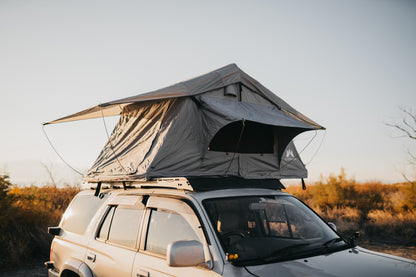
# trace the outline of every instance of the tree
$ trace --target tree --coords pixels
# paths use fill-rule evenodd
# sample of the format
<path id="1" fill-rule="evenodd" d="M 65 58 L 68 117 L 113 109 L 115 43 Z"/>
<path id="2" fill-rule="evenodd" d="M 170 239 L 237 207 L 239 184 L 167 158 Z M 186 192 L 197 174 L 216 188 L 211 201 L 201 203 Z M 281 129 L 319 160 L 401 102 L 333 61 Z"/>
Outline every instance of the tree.
<path id="1" fill-rule="evenodd" d="M 388 123 L 387 125 L 394 128 L 399 131 L 401 137 L 408 138 L 411 142 L 412 148 L 408 149 L 407 150 L 409 157 L 408 164 L 416 174 L 416 153 L 415 149 L 416 143 L 416 112 L 409 108 L 403 107 L 402 106 L 401 110 L 403 114 L 401 122 L 397 123 Z M 407 181 L 412 182 L 407 174 L 403 172 L 402 175 Z"/>
<path id="2" fill-rule="evenodd" d="M 11 184 L 9 180 L 9 176 L 8 175 L 4 175 L 0 174 L 0 201 L 4 201 L 6 199 L 7 193 L 12 184 Z"/>
<path id="3" fill-rule="evenodd" d="M 56 184 L 55 180 L 54 175 L 51 168 L 53 166 L 49 166 L 45 163 L 41 162 L 41 164 L 45 169 L 47 172 L 50 179 L 52 183 L 52 185 L 56 185 Z"/>
<path id="4" fill-rule="evenodd" d="M 410 185 L 407 189 L 405 204 L 405 209 L 416 209 L 416 149 L 416 112 L 409 108 L 402 107 L 401 110 L 403 114 L 402 119 L 400 123 L 386 124 L 392 127 L 399 131 L 402 137 L 410 139 L 411 144 L 411 148 L 406 149 L 409 156 L 408 165 L 411 171 L 414 175 L 412 179 L 404 170 L 402 173 L 402 175 L 409 184 Z"/>

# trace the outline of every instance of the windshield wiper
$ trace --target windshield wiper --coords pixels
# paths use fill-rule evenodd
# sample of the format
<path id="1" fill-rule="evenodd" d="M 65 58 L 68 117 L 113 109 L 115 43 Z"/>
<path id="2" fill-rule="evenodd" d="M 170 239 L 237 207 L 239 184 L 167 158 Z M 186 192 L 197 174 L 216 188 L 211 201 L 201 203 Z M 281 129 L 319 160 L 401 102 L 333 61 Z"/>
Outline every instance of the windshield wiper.
<path id="1" fill-rule="evenodd" d="M 276 260 L 287 259 L 299 256 L 310 255 L 314 253 L 319 253 L 326 249 L 324 252 L 328 251 L 332 251 L 332 249 L 336 249 L 342 247 L 344 247 L 349 244 L 344 243 L 342 246 L 333 247 L 337 242 L 344 241 L 342 238 L 338 237 L 329 240 L 322 244 L 325 248 L 319 248 L 321 247 L 316 248 L 311 246 L 307 249 L 300 251 L 293 251 L 296 249 L 303 248 L 312 244 L 304 242 L 306 243 L 293 244 L 286 247 L 280 249 L 272 253 L 265 258 L 262 258 L 266 261 Z"/>
<path id="2" fill-rule="evenodd" d="M 325 246 L 325 248 L 330 249 L 331 249 L 334 244 L 338 242 L 342 241 L 344 240 L 340 237 L 336 237 L 338 238 L 334 238 L 329 240 L 324 243 L 323 242 L 323 246 Z"/>
<path id="3" fill-rule="evenodd" d="M 305 243 L 293 244 L 282 248 L 267 255 L 267 256 L 263 258 L 266 261 L 268 261 L 282 258 L 286 258 L 286 255 L 292 254 L 295 249 L 302 248 L 307 246 L 311 244 L 306 242 Z"/>

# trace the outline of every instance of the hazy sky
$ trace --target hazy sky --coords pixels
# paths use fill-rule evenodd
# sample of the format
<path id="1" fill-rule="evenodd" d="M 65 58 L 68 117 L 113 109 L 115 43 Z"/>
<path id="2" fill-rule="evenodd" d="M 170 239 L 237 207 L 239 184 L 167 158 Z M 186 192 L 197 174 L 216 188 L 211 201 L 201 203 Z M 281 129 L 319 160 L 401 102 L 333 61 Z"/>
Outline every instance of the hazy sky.
<path id="1" fill-rule="evenodd" d="M 305 163 L 314 157 L 308 165 L 310 180 L 315 180 L 322 174 L 337 173 L 343 166 L 348 175 L 360 180 L 402 181 L 400 173 L 407 157 L 405 139 L 396 138 L 397 133 L 384 123 L 401 120 L 400 105 L 416 109 L 416 1 L 372 1 L 368 0 L 346 1 L 134 1 L 32 1 L 0 0 L 0 163 L 5 165 L 28 161 L 51 163 L 60 162 L 42 133 L 41 123 L 65 116 L 100 103 L 157 89 L 210 71 L 230 63 L 234 63 L 301 112 L 327 128 L 326 132 L 319 132 L 314 141 L 301 155 Z M 46 126 L 46 130 L 61 155 L 74 167 L 84 169 L 92 164 L 107 139 L 102 119 Z M 296 140 L 300 149 L 313 137 L 314 133 L 309 133 Z M 106 121 L 110 130 L 115 122 L 114 118 Z M 26 169 L 18 174 L 30 174 L 30 168 Z"/>

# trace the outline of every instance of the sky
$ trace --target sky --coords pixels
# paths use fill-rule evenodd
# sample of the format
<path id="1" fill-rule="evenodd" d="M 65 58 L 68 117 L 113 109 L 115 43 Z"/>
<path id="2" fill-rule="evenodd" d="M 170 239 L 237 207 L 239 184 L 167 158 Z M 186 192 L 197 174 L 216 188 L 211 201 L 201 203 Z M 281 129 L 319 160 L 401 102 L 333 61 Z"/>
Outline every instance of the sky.
<path id="1" fill-rule="evenodd" d="M 77 180 L 52 149 L 44 135 L 41 124 L 105 102 L 158 89 L 208 72 L 234 62 L 242 69 L 299 111 L 325 127 L 327 131 L 309 132 L 295 139 L 299 151 L 307 145 L 301 156 L 309 171 L 309 182 L 338 172 L 344 167 L 348 177 L 361 181 L 401 182 L 411 144 L 385 123 L 399 122 L 403 116 L 399 107 L 416 108 L 416 1 L 387 0 L 245 1 L 129 1 L 125 0 L 111 1 L 30 1 L 0 0 L 0 171 L 9 173 L 12 181 L 19 183 L 35 182 L 48 177 L 47 171 L 62 181 Z M 102 119 L 47 125 L 45 130 L 60 155 L 75 169 L 84 171 L 90 167 L 108 138 Z M 110 133 L 118 118 L 106 118 L 107 129 Z"/>

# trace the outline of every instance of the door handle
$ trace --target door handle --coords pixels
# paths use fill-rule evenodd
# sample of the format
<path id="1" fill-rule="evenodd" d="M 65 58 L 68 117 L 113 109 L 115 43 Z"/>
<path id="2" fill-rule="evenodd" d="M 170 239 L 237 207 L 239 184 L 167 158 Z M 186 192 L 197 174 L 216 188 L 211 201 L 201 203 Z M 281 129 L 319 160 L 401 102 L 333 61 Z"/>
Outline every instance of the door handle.
<path id="1" fill-rule="evenodd" d="M 87 260 L 91 260 L 89 261 L 95 262 L 96 259 L 96 255 L 91 253 L 90 253 L 88 254 L 87 255 Z"/>
<path id="2" fill-rule="evenodd" d="M 140 269 L 137 274 L 137 277 L 149 277 L 150 275 L 148 271 L 141 269 Z"/>

